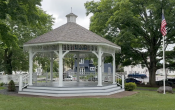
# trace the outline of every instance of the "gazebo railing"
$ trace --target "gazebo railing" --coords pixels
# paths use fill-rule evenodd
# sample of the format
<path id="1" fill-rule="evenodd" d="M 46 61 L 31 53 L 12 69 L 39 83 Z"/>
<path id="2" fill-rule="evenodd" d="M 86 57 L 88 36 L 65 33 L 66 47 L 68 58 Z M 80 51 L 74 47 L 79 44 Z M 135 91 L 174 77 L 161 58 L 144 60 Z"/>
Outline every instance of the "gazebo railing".
<path id="1" fill-rule="evenodd" d="M 96 75 L 98 73 L 94 72 L 79 72 L 79 76 L 90 75 Z M 77 72 L 70 72 L 69 76 L 70 75 L 73 75 L 71 76 L 76 75 L 77 75 Z"/>
<path id="2" fill-rule="evenodd" d="M 122 88 L 124 89 L 124 81 L 125 83 L 124 75 L 118 74 L 116 73 L 115 77 L 116 75 L 116 81 L 117 85 L 118 85 Z"/>
<path id="3" fill-rule="evenodd" d="M 21 90 L 29 85 L 29 74 L 25 74 L 27 75 L 20 75 L 19 80 L 19 91 L 23 91 Z"/>

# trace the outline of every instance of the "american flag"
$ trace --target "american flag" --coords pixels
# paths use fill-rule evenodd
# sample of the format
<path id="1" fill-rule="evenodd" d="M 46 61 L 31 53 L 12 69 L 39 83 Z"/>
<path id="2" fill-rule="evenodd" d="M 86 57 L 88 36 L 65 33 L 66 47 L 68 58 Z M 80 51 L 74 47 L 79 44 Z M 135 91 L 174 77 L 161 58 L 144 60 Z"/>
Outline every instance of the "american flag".
<path id="1" fill-rule="evenodd" d="M 161 32 L 164 37 L 167 33 L 166 28 L 166 26 L 167 24 L 163 13 L 162 15 L 162 19 L 161 28 Z"/>

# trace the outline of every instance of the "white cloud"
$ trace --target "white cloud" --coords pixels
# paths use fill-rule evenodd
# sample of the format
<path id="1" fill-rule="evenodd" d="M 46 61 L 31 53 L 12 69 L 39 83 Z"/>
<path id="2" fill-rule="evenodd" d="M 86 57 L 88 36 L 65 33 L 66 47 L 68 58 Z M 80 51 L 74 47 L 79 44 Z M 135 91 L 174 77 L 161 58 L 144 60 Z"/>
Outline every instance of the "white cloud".
<path id="1" fill-rule="evenodd" d="M 55 19 L 55 23 L 53 27 L 54 28 L 56 28 L 68 22 L 67 21 L 67 20 L 65 16 L 70 13 L 71 13 L 71 6 L 72 8 L 72 12 L 78 16 L 77 20 L 77 24 L 78 24 L 88 29 L 89 29 L 90 17 L 91 16 L 86 16 L 86 11 L 84 5 L 87 1 L 92 1 L 90 0 L 43 0 L 42 3 L 42 4 L 41 8 L 49 14 L 53 15 L 53 16 Z M 101 1 L 99 0 L 93 0 L 96 1 Z"/>

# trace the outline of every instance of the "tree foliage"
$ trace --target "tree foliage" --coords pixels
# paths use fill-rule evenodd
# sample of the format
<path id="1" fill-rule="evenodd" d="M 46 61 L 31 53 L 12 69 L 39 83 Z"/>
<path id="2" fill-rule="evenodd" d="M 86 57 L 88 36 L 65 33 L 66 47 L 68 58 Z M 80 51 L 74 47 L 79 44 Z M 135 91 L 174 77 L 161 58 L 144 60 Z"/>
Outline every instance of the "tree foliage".
<path id="1" fill-rule="evenodd" d="M 21 70 L 26 71 L 28 68 L 28 56 L 27 54 L 23 52 L 23 43 L 27 42 L 29 40 L 47 32 L 51 30 L 52 28 L 53 23 L 53 19 L 51 15 L 49 15 L 40 8 L 39 8 L 41 0 L 1 0 L 0 2 L 0 6 L 2 9 L 0 13 L 0 53 L 2 53 L 0 57 L 4 58 L 0 60 L 0 69 L 5 71 L 6 74 L 12 74 L 12 70 L 17 71 L 17 70 Z"/>
<path id="2" fill-rule="evenodd" d="M 102 0 L 99 2 L 95 2 L 93 1 L 84 3 L 87 11 L 86 14 L 88 15 L 93 12 L 93 16 L 91 18 L 90 30 L 121 46 L 123 52 L 115 58 L 122 63 L 123 66 L 140 64 L 147 67 L 149 71 L 149 76 L 150 84 L 153 85 L 155 84 L 155 73 L 157 69 L 162 68 L 162 64 L 160 62 L 162 59 L 162 40 L 163 38 L 160 31 L 162 11 L 164 9 L 165 16 L 167 23 L 167 31 L 168 33 L 165 40 L 167 45 L 175 42 L 175 36 L 174 38 L 175 32 L 174 30 L 175 26 L 175 1 L 173 0 Z M 165 56 L 172 62 L 166 64 L 167 67 L 172 67 L 173 64 L 175 64 L 170 57 L 173 53 L 171 52 Z"/>

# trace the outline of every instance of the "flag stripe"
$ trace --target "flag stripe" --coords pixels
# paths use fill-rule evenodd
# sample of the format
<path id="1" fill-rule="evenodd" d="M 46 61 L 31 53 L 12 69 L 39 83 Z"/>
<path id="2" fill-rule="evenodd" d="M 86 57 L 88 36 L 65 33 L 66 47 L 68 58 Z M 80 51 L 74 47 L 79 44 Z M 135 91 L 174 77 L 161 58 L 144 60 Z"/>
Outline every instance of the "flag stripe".
<path id="1" fill-rule="evenodd" d="M 162 15 L 162 19 L 161 28 L 161 32 L 164 37 L 167 33 L 166 28 L 166 26 L 167 24 L 165 18 L 163 14 Z"/>

